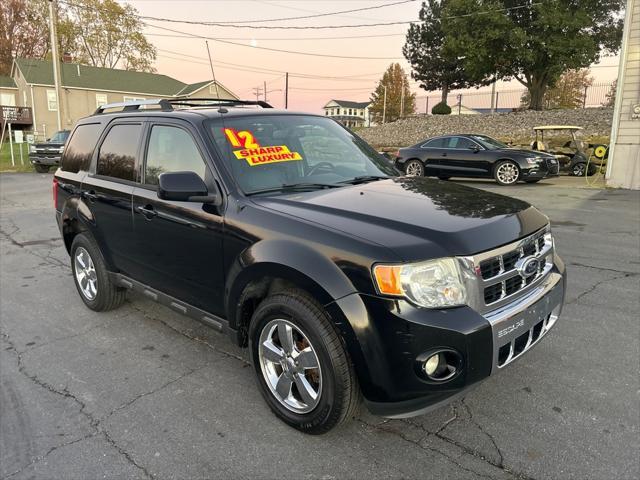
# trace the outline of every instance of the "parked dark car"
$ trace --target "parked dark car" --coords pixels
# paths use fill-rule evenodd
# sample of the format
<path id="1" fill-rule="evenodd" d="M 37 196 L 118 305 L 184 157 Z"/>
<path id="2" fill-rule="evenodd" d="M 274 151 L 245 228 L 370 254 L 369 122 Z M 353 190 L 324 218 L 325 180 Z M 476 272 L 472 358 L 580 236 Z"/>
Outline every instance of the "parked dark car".
<path id="1" fill-rule="evenodd" d="M 263 102 L 222 101 L 197 108 L 200 100 L 160 100 L 102 106 L 94 115 L 78 121 L 63 154 L 62 165 L 55 174 L 53 191 L 56 215 L 80 298 L 91 309 L 102 312 L 121 305 L 130 289 L 210 326 L 249 351 L 259 389 L 273 412 L 286 423 L 306 433 L 323 433 L 352 416 L 361 398 L 372 413 L 390 417 L 419 415 L 464 394 L 475 384 L 520 358 L 549 332 L 559 317 L 565 297 L 565 267 L 555 251 L 548 218 L 526 202 L 430 178 L 399 177 L 397 169 L 362 140 L 335 121 L 322 116 L 274 110 Z"/>
<path id="2" fill-rule="evenodd" d="M 29 159 L 38 173 L 47 173 L 52 166 L 59 166 L 65 143 L 69 136 L 70 130 L 62 130 L 57 132 L 50 138 L 43 142 L 30 145 L 29 150 Z"/>
<path id="3" fill-rule="evenodd" d="M 519 181 L 534 183 L 551 176 L 558 176 L 559 166 L 554 156 L 541 152 L 512 148 L 501 142 L 485 135 L 467 134 L 463 135 L 451 135 L 436 137 L 423 141 L 413 146 L 399 150 L 396 165 L 409 176 L 435 176 L 443 180 L 453 177 L 493 178 L 501 185 L 512 185 Z"/>

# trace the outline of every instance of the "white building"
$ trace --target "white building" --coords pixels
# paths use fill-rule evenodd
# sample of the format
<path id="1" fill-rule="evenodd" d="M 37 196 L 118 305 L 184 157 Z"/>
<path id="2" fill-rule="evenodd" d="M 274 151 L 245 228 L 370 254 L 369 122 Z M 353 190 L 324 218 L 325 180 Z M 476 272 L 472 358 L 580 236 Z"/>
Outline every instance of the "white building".
<path id="1" fill-rule="evenodd" d="M 347 127 L 367 127 L 372 125 L 369 109 L 371 102 L 357 102 L 331 99 L 324 107 L 325 115 L 330 117 L 338 121 Z"/>

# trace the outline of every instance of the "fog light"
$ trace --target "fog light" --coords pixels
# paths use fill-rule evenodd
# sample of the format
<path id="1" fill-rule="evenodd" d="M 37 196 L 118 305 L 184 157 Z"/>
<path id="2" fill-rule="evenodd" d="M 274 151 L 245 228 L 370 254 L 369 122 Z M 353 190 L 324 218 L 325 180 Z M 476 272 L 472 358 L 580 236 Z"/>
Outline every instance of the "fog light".
<path id="1" fill-rule="evenodd" d="M 437 353 L 429 357 L 425 363 L 424 364 L 424 368 L 425 372 L 428 376 L 432 376 L 436 371 L 438 368 L 440 361 L 440 354 Z"/>

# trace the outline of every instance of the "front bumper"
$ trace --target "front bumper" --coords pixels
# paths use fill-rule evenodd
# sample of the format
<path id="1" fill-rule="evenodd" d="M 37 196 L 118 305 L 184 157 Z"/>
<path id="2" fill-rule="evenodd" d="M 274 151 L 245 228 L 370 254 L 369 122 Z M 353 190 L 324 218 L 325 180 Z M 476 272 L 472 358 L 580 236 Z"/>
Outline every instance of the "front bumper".
<path id="1" fill-rule="evenodd" d="M 554 162 L 556 163 L 550 163 L 550 161 L 546 159 L 546 163 L 540 163 L 536 165 L 529 166 L 528 168 L 522 168 L 521 171 L 522 179 L 531 179 L 546 178 L 560 175 L 559 174 L 559 164 L 555 159 Z"/>
<path id="2" fill-rule="evenodd" d="M 564 298 L 566 275 L 562 261 L 554 255 L 554 265 L 550 274 L 533 290 L 513 302 L 482 315 L 468 307 L 437 310 L 419 309 L 404 301 L 356 294 L 363 301 L 366 312 L 362 312 L 355 304 L 353 296 L 346 297 L 336 302 L 345 311 L 354 329 L 360 348 L 354 359 L 366 405 L 372 414 L 393 418 L 409 417 L 425 413 L 462 396 L 481 381 L 522 356 L 543 338 L 555 324 L 561 311 Z M 430 381 L 422 370 L 422 363 L 417 360 L 425 352 L 441 348 L 452 349 L 462 356 L 462 368 L 452 379 L 441 383 Z M 354 358 L 353 348 L 349 349 Z"/>
<path id="3" fill-rule="evenodd" d="M 54 155 L 30 154 L 29 157 L 29 161 L 33 164 L 45 165 L 50 166 L 59 166 L 61 158 L 61 154 Z"/>

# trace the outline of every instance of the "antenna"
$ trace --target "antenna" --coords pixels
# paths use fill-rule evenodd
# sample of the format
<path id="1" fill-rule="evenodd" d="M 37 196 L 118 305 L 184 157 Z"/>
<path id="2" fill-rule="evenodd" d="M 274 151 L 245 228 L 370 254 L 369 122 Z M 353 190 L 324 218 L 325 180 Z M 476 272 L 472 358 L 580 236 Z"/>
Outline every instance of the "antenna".
<path id="1" fill-rule="evenodd" d="M 216 96 L 218 99 L 220 98 L 219 93 L 218 86 L 215 75 L 212 59 L 208 43 L 208 40 L 205 40 L 205 42 L 208 54 L 209 60 L 210 65 L 214 83 L 216 91 Z"/>

